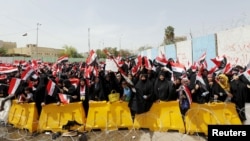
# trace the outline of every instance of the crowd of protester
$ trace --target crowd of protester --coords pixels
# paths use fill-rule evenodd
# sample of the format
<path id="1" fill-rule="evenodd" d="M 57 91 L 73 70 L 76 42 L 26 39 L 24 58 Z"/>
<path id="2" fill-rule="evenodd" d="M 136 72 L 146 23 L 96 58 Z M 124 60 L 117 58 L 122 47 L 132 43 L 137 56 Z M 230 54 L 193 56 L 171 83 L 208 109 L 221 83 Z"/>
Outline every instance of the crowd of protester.
<path id="1" fill-rule="evenodd" d="M 245 102 L 250 102 L 250 98 L 249 94 L 250 90 L 250 85 L 241 80 L 239 76 L 240 73 L 245 71 L 247 67 L 235 66 L 228 74 L 211 72 L 205 68 L 201 68 L 197 67 L 193 68 L 187 68 L 185 72 L 179 73 L 173 73 L 171 66 L 171 63 L 175 63 L 173 59 L 168 59 L 167 64 L 163 65 L 154 60 L 150 62 L 152 66 L 149 70 L 143 61 L 134 74 L 132 70 L 136 64 L 134 59 L 126 58 L 122 60 L 122 64 L 116 72 L 105 69 L 105 65 L 101 65 L 95 62 L 94 67 L 91 72 L 87 72 L 88 65 L 84 62 L 73 62 L 75 63 L 66 62 L 56 63 L 56 71 L 49 65 L 43 65 L 42 61 L 38 65 L 43 66 L 37 68 L 35 71 L 38 77 L 30 77 L 20 83 L 21 86 L 12 94 L 8 93 L 11 78 L 21 78 L 22 74 L 26 69 L 20 65 L 18 66 L 18 70 L 10 73 L 5 73 L 6 77 L 1 78 L 0 87 L 0 95 L 3 99 L 0 106 L 0 111 L 4 110 L 4 103 L 8 100 L 18 99 L 18 103 L 29 102 L 35 102 L 39 114 L 41 113 L 42 107 L 52 103 L 62 104 L 58 93 L 67 94 L 70 98 L 70 102 L 80 102 L 81 100 L 86 115 L 88 114 L 89 104 L 90 101 L 109 101 L 109 94 L 114 90 L 120 94 L 120 100 L 128 103 L 132 116 L 149 111 L 149 110 L 154 102 L 165 101 L 179 101 L 181 113 L 184 115 L 190 107 L 191 102 L 195 102 L 201 104 L 211 102 L 230 102 L 235 103 L 237 111 L 242 122 L 246 120 L 245 107 Z M 47 87 L 50 80 L 56 84 L 53 94 L 49 94 Z M 197 81 L 197 74 L 199 73 L 204 82 Z M 73 80 L 78 80 L 76 85 L 72 84 Z"/>

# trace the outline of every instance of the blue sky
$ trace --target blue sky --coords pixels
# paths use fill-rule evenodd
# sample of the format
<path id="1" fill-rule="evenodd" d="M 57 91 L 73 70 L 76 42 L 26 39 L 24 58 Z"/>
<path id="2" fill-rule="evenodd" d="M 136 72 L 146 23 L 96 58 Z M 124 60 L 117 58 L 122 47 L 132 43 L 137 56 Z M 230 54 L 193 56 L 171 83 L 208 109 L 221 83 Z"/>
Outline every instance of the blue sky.
<path id="1" fill-rule="evenodd" d="M 37 23 L 40 23 L 38 35 L 38 45 L 47 47 L 60 48 L 65 45 L 73 46 L 80 52 L 84 52 L 88 51 L 88 39 L 90 39 L 90 49 L 101 49 L 104 47 L 115 47 L 125 49 L 135 49 L 144 46 L 150 46 L 157 47 L 162 43 L 164 36 L 164 29 L 170 25 L 174 27 L 176 36 L 187 36 L 189 39 L 190 31 L 194 37 L 196 37 L 227 29 L 250 24 L 250 1 L 242 0 L 1 0 L 0 19 L 0 40 L 7 41 L 16 42 L 18 47 L 22 47 L 30 43 L 35 44 L 37 35 Z M 90 30 L 90 38 L 88 38 L 88 27 Z M 21 36 L 25 33 L 28 33 L 28 36 Z"/>

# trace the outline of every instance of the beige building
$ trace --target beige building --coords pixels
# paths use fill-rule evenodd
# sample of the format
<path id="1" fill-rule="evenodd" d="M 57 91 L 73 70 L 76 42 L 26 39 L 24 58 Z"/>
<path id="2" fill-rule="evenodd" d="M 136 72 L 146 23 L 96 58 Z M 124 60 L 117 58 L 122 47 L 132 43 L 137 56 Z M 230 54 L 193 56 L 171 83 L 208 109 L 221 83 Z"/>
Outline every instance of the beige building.
<path id="1" fill-rule="evenodd" d="M 13 49 L 17 47 L 16 43 L 14 42 L 7 42 L 0 40 L 0 48 L 2 48 L 6 49 L 8 54 L 11 54 Z"/>
<path id="2" fill-rule="evenodd" d="M 10 52 L 14 53 L 15 54 L 21 54 L 29 56 L 34 58 L 49 57 L 56 57 L 60 56 L 61 53 L 64 52 L 64 49 L 57 49 L 45 47 L 36 47 L 36 44 L 27 44 L 26 47 L 14 48 Z"/>

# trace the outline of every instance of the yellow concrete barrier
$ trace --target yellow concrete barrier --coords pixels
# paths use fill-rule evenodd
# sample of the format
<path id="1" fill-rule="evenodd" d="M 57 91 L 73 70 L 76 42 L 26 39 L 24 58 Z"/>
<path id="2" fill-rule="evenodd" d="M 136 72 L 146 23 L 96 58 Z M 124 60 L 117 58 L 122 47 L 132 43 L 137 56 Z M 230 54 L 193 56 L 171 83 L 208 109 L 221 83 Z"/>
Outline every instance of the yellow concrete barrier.
<path id="1" fill-rule="evenodd" d="M 128 106 L 128 102 L 122 102 L 118 101 L 116 102 L 110 103 L 110 110 L 111 108 L 113 118 L 116 125 L 118 129 L 124 128 L 127 129 L 132 129 L 133 127 L 133 122 L 130 110 Z"/>
<path id="2" fill-rule="evenodd" d="M 145 113 L 135 115 L 134 124 L 134 128 L 137 129 L 142 128 L 146 128 L 152 131 L 170 131 L 175 130 L 181 133 L 185 133 L 185 128 L 184 124 L 180 110 L 178 101 L 171 101 L 165 102 L 161 101 L 157 103 L 154 103 L 149 111 Z"/>
<path id="3" fill-rule="evenodd" d="M 190 108 L 186 114 L 185 117 L 185 121 L 186 133 L 189 134 L 199 133 L 203 133 L 208 136 L 208 125 L 214 125 L 212 124 L 223 125 L 237 125 L 242 124 L 236 110 L 235 104 L 233 103 L 227 103 L 221 102 L 219 103 L 210 103 L 202 104 L 192 103 Z"/>
<path id="4" fill-rule="evenodd" d="M 75 102 L 71 103 L 63 105 L 64 104 L 59 105 L 55 104 L 56 103 L 46 105 L 42 107 L 42 111 L 39 120 L 39 125 L 38 130 L 41 132 L 46 131 L 59 132 L 57 131 L 64 132 L 68 131 L 68 129 L 64 129 L 63 127 L 70 121 L 76 121 L 74 122 L 79 124 L 77 125 L 76 123 L 75 129 L 69 129 L 71 130 L 75 130 L 84 131 L 84 127 L 86 120 L 85 112 L 81 102 Z"/>
<path id="5" fill-rule="evenodd" d="M 14 127 L 22 129 L 26 129 L 30 131 L 28 132 L 33 132 L 37 131 L 38 123 L 38 115 L 35 103 L 27 103 L 19 104 L 18 105 L 17 100 L 13 100 L 12 103 L 12 105 L 9 112 L 8 122 L 11 124 L 13 124 Z"/>
<path id="6" fill-rule="evenodd" d="M 98 101 L 94 101 L 89 103 L 89 110 L 87 119 L 86 124 L 85 130 L 89 131 L 94 130 L 103 130 L 101 131 L 107 130 L 111 130 L 128 129 L 132 129 L 133 127 L 133 123 L 129 107 L 127 102 L 119 102 L 121 101 L 114 102 Z"/>
<path id="7" fill-rule="evenodd" d="M 112 114 L 113 110 L 110 109 L 110 105 L 108 102 L 104 101 L 93 101 L 89 102 L 89 107 L 88 116 L 86 122 L 85 130 L 87 131 L 96 130 L 117 130 L 117 127 L 115 122 L 114 122 Z"/>

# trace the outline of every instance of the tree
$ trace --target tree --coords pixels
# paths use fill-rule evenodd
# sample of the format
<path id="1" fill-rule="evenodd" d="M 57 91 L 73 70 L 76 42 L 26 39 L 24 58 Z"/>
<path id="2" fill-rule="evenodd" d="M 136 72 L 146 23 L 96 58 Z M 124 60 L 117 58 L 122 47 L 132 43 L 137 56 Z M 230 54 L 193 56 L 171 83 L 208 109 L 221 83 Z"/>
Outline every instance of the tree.
<path id="1" fill-rule="evenodd" d="M 136 55 L 132 53 L 128 50 L 121 49 L 119 52 L 120 55 L 124 58 L 134 55 Z"/>
<path id="2" fill-rule="evenodd" d="M 82 55 L 77 52 L 76 48 L 72 46 L 65 45 L 61 48 L 64 48 L 64 52 L 61 54 L 59 55 L 67 55 L 69 57 L 75 58 L 79 58 L 84 57 Z"/>
<path id="3" fill-rule="evenodd" d="M 97 48 L 96 53 L 99 59 L 100 58 L 106 58 L 106 55 L 103 50 L 99 49 L 98 50 Z"/>
<path id="4" fill-rule="evenodd" d="M 0 50 L 0 55 L 2 56 L 6 56 L 7 54 L 7 50 L 6 49 L 1 47 Z"/>
<path id="5" fill-rule="evenodd" d="M 171 26 L 167 26 L 169 27 L 165 28 L 165 32 L 164 43 L 166 45 L 175 43 L 174 42 L 174 36 L 175 36 L 174 32 L 174 28 Z"/>
<path id="6" fill-rule="evenodd" d="M 106 54 L 104 52 L 105 49 L 106 50 L 114 56 L 118 56 L 119 54 L 122 58 L 126 58 L 128 56 L 135 55 L 133 54 L 128 50 L 124 50 L 122 49 L 118 51 L 116 47 L 112 48 L 113 47 L 107 47 L 103 49 L 104 50 L 99 49 L 96 50 L 96 55 L 97 53 L 98 58 L 107 58 Z"/>

